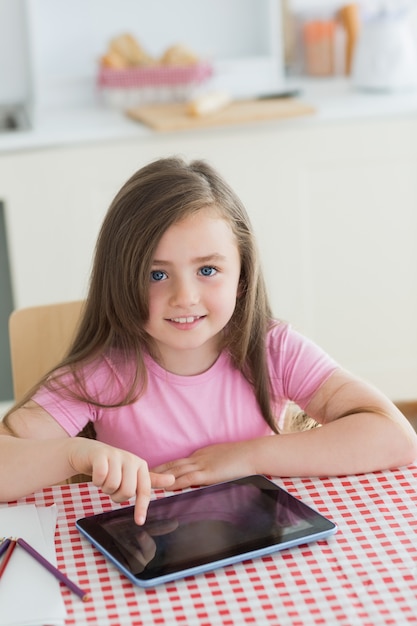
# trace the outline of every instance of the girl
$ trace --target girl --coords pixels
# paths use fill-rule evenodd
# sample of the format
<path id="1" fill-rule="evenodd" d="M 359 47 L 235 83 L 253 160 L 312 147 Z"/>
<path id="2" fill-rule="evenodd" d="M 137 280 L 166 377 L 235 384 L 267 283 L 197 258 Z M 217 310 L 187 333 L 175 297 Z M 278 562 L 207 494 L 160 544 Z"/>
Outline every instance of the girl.
<path id="1" fill-rule="evenodd" d="M 0 428 L 0 500 L 10 500 L 81 473 L 91 475 L 94 483 L 117 502 L 136 496 L 135 521 L 143 524 L 152 487 L 179 488 L 218 482 L 249 474 L 292 475 L 329 475 L 366 472 L 408 464 L 417 457 L 417 435 L 403 416 L 385 396 L 338 366 L 326 353 L 284 323 L 273 320 L 260 268 L 251 226 L 243 205 L 225 182 L 205 161 L 194 161 L 189 165 L 177 157 L 154 161 L 134 174 L 117 194 L 107 214 L 98 239 L 89 292 L 78 333 L 66 357 L 24 400 L 11 409 Z M 289 434 L 279 434 L 288 400 L 295 403 L 322 427 Z M 94 424 L 97 440 L 77 436 L 89 421 Z"/>

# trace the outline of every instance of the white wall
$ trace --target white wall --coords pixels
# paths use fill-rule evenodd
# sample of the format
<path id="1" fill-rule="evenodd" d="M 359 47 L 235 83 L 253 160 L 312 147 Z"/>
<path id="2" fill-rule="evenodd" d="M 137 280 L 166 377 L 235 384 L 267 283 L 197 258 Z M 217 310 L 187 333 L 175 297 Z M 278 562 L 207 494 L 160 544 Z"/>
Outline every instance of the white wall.
<path id="1" fill-rule="evenodd" d="M 25 101 L 29 96 L 30 87 L 25 15 L 25 0 L 0 0 L 0 104 L 12 104 Z"/>
<path id="2" fill-rule="evenodd" d="M 151 54 L 160 55 L 167 46 L 178 41 L 188 44 L 201 55 L 216 58 L 225 58 L 247 55 L 263 55 L 269 53 L 269 41 L 265 36 L 268 26 L 268 2 L 262 0 L 151 0 L 56 0 L 31 0 L 31 13 L 36 40 L 35 44 L 43 70 L 47 75 L 68 74 L 94 74 L 96 61 L 104 51 L 108 41 L 118 33 L 128 31 L 135 35 Z"/>

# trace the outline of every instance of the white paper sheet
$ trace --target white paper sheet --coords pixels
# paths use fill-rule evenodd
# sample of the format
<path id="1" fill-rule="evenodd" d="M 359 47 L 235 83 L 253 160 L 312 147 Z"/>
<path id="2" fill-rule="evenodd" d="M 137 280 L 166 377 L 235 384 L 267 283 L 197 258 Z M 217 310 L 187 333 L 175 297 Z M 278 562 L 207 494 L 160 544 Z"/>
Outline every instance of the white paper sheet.
<path id="1" fill-rule="evenodd" d="M 58 581 L 44 568 L 20 547 L 16 546 L 5 571 L 0 581 L 0 626 L 42 626 L 46 624 L 53 626 L 61 626 L 67 616 Z M 0 537 L 21 537 L 47 559 L 56 566 L 56 558 L 54 538 L 57 514 L 56 506 L 40 507 L 33 505 L 22 505 L 11 507 L 0 507 Z"/>

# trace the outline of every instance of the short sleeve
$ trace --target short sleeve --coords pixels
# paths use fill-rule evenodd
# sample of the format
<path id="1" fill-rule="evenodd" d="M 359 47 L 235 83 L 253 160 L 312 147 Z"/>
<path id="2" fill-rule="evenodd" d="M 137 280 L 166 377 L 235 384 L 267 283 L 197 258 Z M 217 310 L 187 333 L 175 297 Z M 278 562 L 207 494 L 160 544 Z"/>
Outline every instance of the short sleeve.
<path id="1" fill-rule="evenodd" d="M 331 375 L 340 366 L 325 351 L 312 341 L 293 329 L 289 324 L 279 323 L 270 330 L 268 335 L 267 354 L 269 371 L 274 392 L 277 398 L 284 398 L 295 403 L 304 410 L 318 389 Z"/>
<path id="2" fill-rule="evenodd" d="M 104 358 L 87 366 L 80 372 L 85 382 L 86 390 L 92 402 L 75 397 L 74 391 L 76 387 L 72 373 L 63 373 L 60 377 L 60 385 L 45 385 L 36 392 L 32 399 L 51 415 L 70 436 L 76 436 L 88 422 L 95 422 L 101 418 L 104 409 L 96 404 L 111 404 L 122 398 L 124 385 L 112 363 L 108 359 Z"/>

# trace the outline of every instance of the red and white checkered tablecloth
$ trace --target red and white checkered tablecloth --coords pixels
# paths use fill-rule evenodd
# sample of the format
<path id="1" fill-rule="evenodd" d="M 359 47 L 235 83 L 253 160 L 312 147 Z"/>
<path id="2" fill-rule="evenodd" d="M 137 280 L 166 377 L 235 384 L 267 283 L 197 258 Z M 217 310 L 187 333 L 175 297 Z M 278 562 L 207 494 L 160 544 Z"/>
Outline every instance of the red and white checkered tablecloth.
<path id="1" fill-rule="evenodd" d="M 244 625 L 305 626 L 316 624 L 357 626 L 417 624 L 417 466 L 405 469 L 350 477 L 318 479 L 275 479 L 278 484 L 337 523 L 339 531 L 328 540 L 297 547 L 269 556 L 248 561 L 146 590 L 135 587 L 96 551 L 75 529 L 75 519 L 117 507 L 110 499 L 90 484 L 80 484 L 49 488 L 19 501 L 42 506 L 55 503 L 59 510 L 56 544 L 58 567 L 80 586 L 90 592 L 93 600 L 85 603 L 61 585 L 68 614 L 67 625 L 132 626 L 170 625 L 194 626 L 240 626 Z M 155 495 L 163 498 L 163 492 L 159 491 Z"/>

